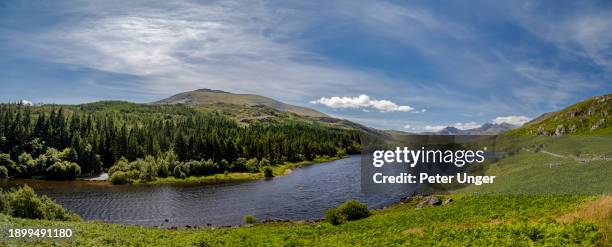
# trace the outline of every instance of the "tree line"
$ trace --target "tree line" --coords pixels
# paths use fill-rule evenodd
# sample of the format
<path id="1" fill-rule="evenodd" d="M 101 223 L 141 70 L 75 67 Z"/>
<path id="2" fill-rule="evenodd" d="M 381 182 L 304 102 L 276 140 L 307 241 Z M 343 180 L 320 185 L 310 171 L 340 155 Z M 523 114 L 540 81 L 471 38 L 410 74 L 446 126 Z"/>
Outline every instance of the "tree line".
<path id="1" fill-rule="evenodd" d="M 99 102 L 82 105 L 53 105 L 31 106 L 16 104 L 0 104 L 0 153 L 5 153 L 12 162 L 5 161 L 8 172 L 11 176 L 29 177 L 42 175 L 48 178 L 62 179 L 82 175 L 96 174 L 116 164 L 164 160 L 171 159 L 185 163 L 200 163 L 207 167 L 205 174 L 229 171 L 247 171 L 253 168 L 245 168 L 246 161 L 255 159 L 273 164 L 280 164 L 286 161 L 294 162 L 313 159 L 317 156 L 334 156 L 340 153 L 357 153 L 360 149 L 360 131 L 335 128 L 321 124 L 288 119 L 273 123 L 255 123 L 243 127 L 232 119 L 219 113 L 182 106 L 163 106 L 115 102 Z"/>

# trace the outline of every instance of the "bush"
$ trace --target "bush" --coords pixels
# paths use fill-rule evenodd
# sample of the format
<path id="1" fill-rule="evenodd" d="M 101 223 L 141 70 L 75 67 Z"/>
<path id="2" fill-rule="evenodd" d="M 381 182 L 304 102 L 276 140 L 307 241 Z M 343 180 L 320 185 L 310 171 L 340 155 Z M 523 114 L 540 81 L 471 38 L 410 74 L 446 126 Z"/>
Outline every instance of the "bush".
<path id="1" fill-rule="evenodd" d="M 352 199 L 342 204 L 338 207 L 334 209 L 330 209 L 325 212 L 325 217 L 327 221 L 334 225 L 338 225 L 345 221 L 350 221 L 362 219 L 367 217 L 371 215 L 371 213 L 368 209 L 366 205 L 356 200 Z"/>
<path id="2" fill-rule="evenodd" d="M 259 169 L 258 164 L 259 166 L 259 162 L 257 158 L 252 158 L 247 161 L 245 165 L 248 172 L 257 172 Z"/>
<path id="3" fill-rule="evenodd" d="M 270 161 L 268 159 L 264 158 L 262 158 L 259 162 L 259 166 L 261 167 L 265 167 L 271 165 Z"/>
<path id="4" fill-rule="evenodd" d="M 80 166 L 74 163 L 67 161 L 60 161 L 47 168 L 45 176 L 47 179 L 66 180 L 72 180 L 81 175 L 81 170 Z"/>
<path id="5" fill-rule="evenodd" d="M 8 178 L 8 169 L 4 166 L 0 166 L 0 179 L 4 178 Z"/>
<path id="6" fill-rule="evenodd" d="M 44 196 L 40 197 L 36 195 L 33 189 L 26 185 L 25 186 L 15 191 L 7 193 L 3 193 L 2 197 L 6 202 L 5 208 L 9 215 L 21 218 L 39 219 L 54 220 L 69 220 L 73 221 L 81 219 L 79 217 L 63 208 L 48 197 Z"/>
<path id="7" fill-rule="evenodd" d="M 21 172 L 15 170 L 17 169 L 14 161 L 12 161 L 9 154 L 1 153 L 0 154 L 0 166 L 14 170 L 11 172 Z M 8 170 L 7 173 L 8 175 Z"/>
<path id="8" fill-rule="evenodd" d="M 130 181 L 125 173 L 121 171 L 117 171 L 113 173 L 110 178 L 112 184 L 125 184 L 130 182 Z"/>
<path id="9" fill-rule="evenodd" d="M 326 210 L 325 215 L 325 217 L 326 221 L 327 221 L 333 225 L 338 225 L 344 222 L 345 220 L 343 216 L 339 213 L 337 209 L 333 208 Z"/>
<path id="10" fill-rule="evenodd" d="M 247 171 L 246 164 L 247 160 L 244 158 L 239 158 L 232 164 L 231 169 L 234 171 L 240 172 L 241 171 Z"/>
<path id="11" fill-rule="evenodd" d="M 264 177 L 269 178 L 274 177 L 273 170 L 270 166 L 265 166 L 263 169 L 263 171 Z"/>
<path id="12" fill-rule="evenodd" d="M 256 218 L 252 215 L 248 215 L 244 216 L 244 221 L 248 224 L 253 224 L 257 222 Z"/>
<path id="13" fill-rule="evenodd" d="M 360 202 L 356 200 L 352 199 L 340 205 L 337 209 L 338 210 L 340 214 L 344 215 L 348 221 L 357 220 L 364 218 L 365 218 L 371 215 L 371 213 L 368 209 L 367 205 Z"/>
<path id="14" fill-rule="evenodd" d="M 179 178 L 183 176 L 181 175 L 184 174 L 181 169 L 181 166 L 177 166 L 174 168 L 173 175 L 175 178 Z"/>

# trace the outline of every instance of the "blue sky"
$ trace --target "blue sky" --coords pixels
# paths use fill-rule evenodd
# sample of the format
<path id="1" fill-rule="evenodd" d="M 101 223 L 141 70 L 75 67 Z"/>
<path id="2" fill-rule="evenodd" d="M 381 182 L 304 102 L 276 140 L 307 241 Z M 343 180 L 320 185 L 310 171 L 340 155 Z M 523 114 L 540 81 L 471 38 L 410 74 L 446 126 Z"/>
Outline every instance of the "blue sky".
<path id="1" fill-rule="evenodd" d="M 260 94 L 293 104 L 311 107 L 329 114 L 379 128 L 412 131 L 431 131 L 450 125 L 462 128 L 471 128 L 487 122 L 521 123 L 542 113 L 557 110 L 589 97 L 612 92 L 612 2 L 606 1 L 333 1 L 165 1 L 5 1 L 0 1 L 0 102 L 25 100 L 48 103 L 78 103 L 109 99 L 149 102 L 180 92 L 202 88 L 220 89 L 232 92 Z"/>

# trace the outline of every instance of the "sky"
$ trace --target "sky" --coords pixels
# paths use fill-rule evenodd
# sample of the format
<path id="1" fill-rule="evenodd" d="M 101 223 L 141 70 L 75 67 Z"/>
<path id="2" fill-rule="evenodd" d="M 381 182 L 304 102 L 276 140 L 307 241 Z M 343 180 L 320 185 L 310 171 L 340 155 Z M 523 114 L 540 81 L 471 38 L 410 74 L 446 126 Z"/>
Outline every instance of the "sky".
<path id="1" fill-rule="evenodd" d="M 259 1 L 55 1 L 1 0 L 0 5 L 0 102 L 26 100 L 38 103 L 81 103 L 102 100 L 123 100 L 135 102 L 152 102 L 181 92 L 204 88 L 263 95 L 288 103 L 312 108 L 328 114 L 378 128 L 415 132 L 434 131 L 449 126 L 465 129 L 477 127 L 486 122 L 521 124 L 546 112 L 558 110 L 587 98 L 612 92 L 612 1 Z"/>

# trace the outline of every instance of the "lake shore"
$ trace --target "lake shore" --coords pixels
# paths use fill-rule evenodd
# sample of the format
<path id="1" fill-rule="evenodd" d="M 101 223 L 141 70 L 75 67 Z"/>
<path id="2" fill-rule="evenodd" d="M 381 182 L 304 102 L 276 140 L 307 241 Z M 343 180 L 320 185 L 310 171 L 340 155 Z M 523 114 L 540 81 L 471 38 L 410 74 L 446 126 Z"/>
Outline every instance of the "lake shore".
<path id="1" fill-rule="evenodd" d="M 238 227 L 206 227 L 202 228 L 186 227 L 167 229 L 152 227 L 131 226 L 93 221 L 72 222 L 22 219 L 0 215 L 0 225 L 9 228 L 23 228 L 34 225 L 50 228 L 69 228 L 75 231 L 73 239 L 38 239 L 32 240 L 8 239 L 7 244 L 27 246 L 53 246 L 59 243 L 88 246 L 103 243 L 126 246 L 148 245 L 197 246 L 234 246 L 238 243 L 253 246 L 273 246 L 287 244 L 328 246 L 383 245 L 406 245 L 421 246 L 442 243 L 459 246 L 468 243 L 479 245 L 501 245 L 505 246 L 526 245 L 537 243 L 571 243 L 588 246 L 598 244 L 602 246 L 609 244 L 606 219 L 610 215 L 605 213 L 609 206 L 610 196 L 489 196 L 453 195 L 455 202 L 446 206 L 427 207 L 420 209 L 415 208 L 415 202 L 395 205 L 381 210 L 373 210 L 373 215 L 365 219 L 347 222 L 337 226 L 324 222 L 300 221 L 261 223 L 250 224 Z M 594 216 L 579 213 L 586 208 L 597 208 L 607 206 L 597 211 L 602 213 Z"/>
<path id="2" fill-rule="evenodd" d="M 205 176 L 190 176 L 183 179 L 170 176 L 165 178 L 157 178 L 151 181 L 135 181 L 131 184 L 178 184 L 182 183 L 205 184 L 213 184 L 237 182 L 249 181 L 261 179 L 265 178 L 262 172 L 255 173 L 235 172 L 224 174 L 217 174 Z M 281 165 L 272 166 L 274 176 L 277 177 L 291 173 L 292 169 L 309 165 L 324 163 L 341 159 L 347 157 L 320 157 L 310 161 L 290 162 L 286 162 Z"/>

